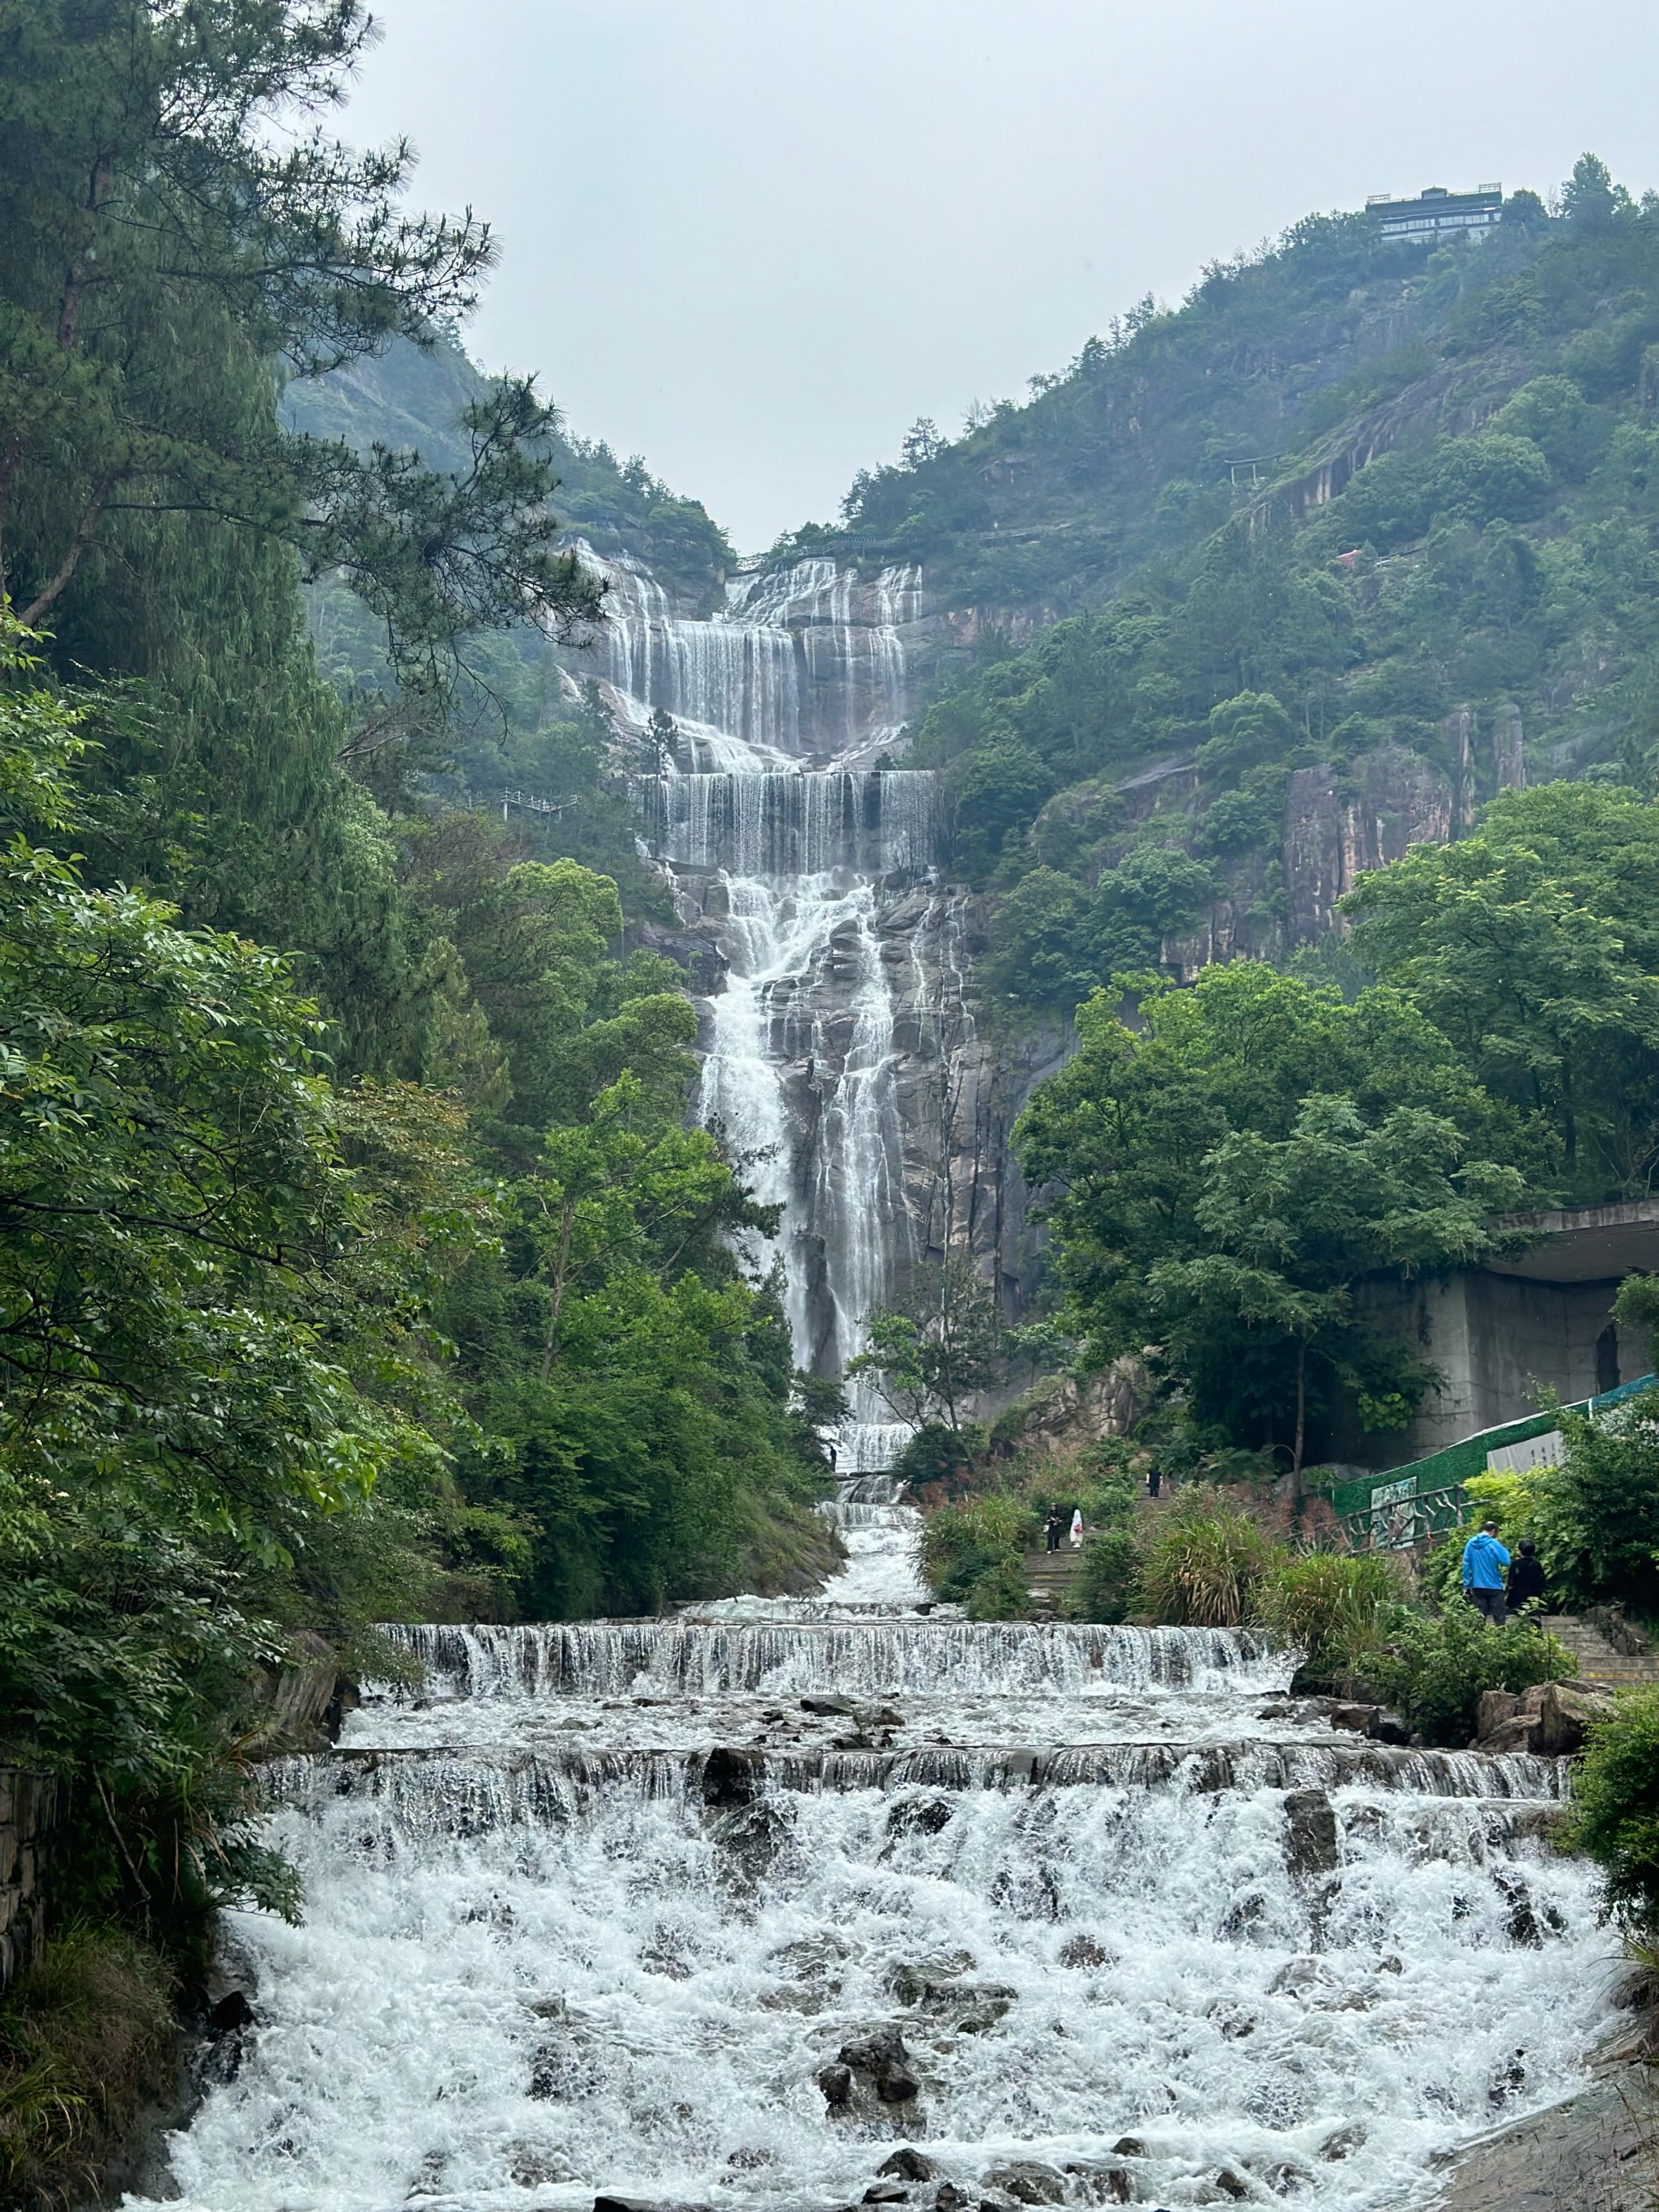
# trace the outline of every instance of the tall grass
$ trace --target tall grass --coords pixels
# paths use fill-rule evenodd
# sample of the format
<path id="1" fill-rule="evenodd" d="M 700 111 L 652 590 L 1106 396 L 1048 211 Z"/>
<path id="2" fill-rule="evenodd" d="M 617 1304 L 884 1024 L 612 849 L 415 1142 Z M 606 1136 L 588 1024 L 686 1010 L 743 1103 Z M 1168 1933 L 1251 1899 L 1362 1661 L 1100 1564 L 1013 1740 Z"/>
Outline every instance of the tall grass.
<path id="1" fill-rule="evenodd" d="M 1194 1501 L 1174 1509 L 1146 1550 L 1141 1562 L 1140 1583 L 1148 1610 L 1162 1623 L 1208 1626 L 1240 1626 L 1255 1619 L 1257 1594 L 1265 1577 L 1282 1563 L 1285 1554 L 1249 1518 L 1236 1511 Z"/>
<path id="2" fill-rule="evenodd" d="M 1340 1673 L 1357 1664 L 1379 1642 L 1382 1609 L 1403 1600 L 1406 1586 L 1396 1562 L 1386 1553 L 1310 1553 L 1277 1559 L 1255 1587 L 1255 1619 L 1304 1654 L 1300 1679 L 1306 1686 L 1331 1687 Z"/>
<path id="3" fill-rule="evenodd" d="M 0 2205 L 43 2208 L 82 2201 L 96 2191 L 105 2163 L 120 2144 L 142 2100 L 160 2094 L 170 2079 L 174 2031 L 172 1972 L 157 1954 L 135 1937 L 111 1931 L 70 1929 L 53 1942 L 40 1962 L 24 1971 L 0 2008 Z"/>

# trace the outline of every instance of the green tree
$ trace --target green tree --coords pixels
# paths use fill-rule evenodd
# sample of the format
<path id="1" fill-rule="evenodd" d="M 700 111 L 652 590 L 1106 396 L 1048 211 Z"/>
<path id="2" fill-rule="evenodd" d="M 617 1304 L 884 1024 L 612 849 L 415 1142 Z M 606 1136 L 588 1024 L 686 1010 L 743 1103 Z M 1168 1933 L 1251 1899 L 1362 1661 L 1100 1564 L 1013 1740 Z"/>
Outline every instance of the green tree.
<path id="1" fill-rule="evenodd" d="M 365 1504 L 388 1468 L 435 1466 L 439 1453 L 420 1413 L 436 1347 L 424 1340 L 409 1283 L 436 1263 L 414 1255 L 452 1232 L 435 1213 L 418 1229 L 345 1164 L 347 1114 L 323 1074 L 321 1025 L 277 957 L 233 937 L 180 930 L 171 908 L 137 890 L 88 889 L 73 863 L 36 840 L 71 828 L 86 717 L 38 686 L 14 636 L 0 694 L 0 801 L 15 832 L 0 863 L 0 1711 L 10 1753 L 75 1778 L 92 1815 L 66 1842 L 65 1879 L 118 1893 L 149 1922 L 175 1920 L 249 1886 L 271 1901 L 293 1893 L 237 1821 L 246 1803 L 230 1753 L 251 1667 L 275 1648 L 258 1595 Z"/>
<path id="2" fill-rule="evenodd" d="M 847 1364 L 849 1376 L 868 1374 L 895 1416 L 919 1431 L 936 1421 L 960 1433 L 972 1399 L 992 1383 L 1000 1370 L 1000 1323 L 993 1291 L 969 1260 L 958 1255 L 917 1270 L 902 1304 L 873 1312 L 866 1320 L 867 1349 Z"/>
<path id="3" fill-rule="evenodd" d="M 1352 1285 L 1367 1273 L 1396 1278 L 1484 1243 L 1482 1206 L 1522 1188 L 1514 1164 L 1528 1157 L 1521 1123 L 1480 1091 L 1447 1041 L 1396 991 L 1374 988 L 1352 1004 L 1252 962 L 1207 969 L 1190 990 L 1150 988 L 1132 1030 L 1102 994 L 1080 1010 L 1079 1055 L 1035 1093 L 1014 1134 L 1026 1176 L 1044 1194 L 1073 1324 L 1092 1364 L 1157 1343 L 1200 1421 L 1218 1425 L 1235 1443 L 1294 1445 L 1316 1378 L 1323 1410 L 1338 1379 L 1357 1386 L 1381 1419 L 1426 1377 L 1353 1310 Z"/>
<path id="4" fill-rule="evenodd" d="M 954 855 L 959 868 L 971 878 L 989 869 L 1012 833 L 1027 827 L 1054 787 L 1054 779 L 1039 757 L 1024 744 L 1006 739 L 971 753 L 953 769 L 951 779 Z"/>
<path id="5" fill-rule="evenodd" d="M 293 544 L 313 574 L 343 574 L 380 620 L 393 668 L 428 690 L 443 685 L 466 634 L 527 616 L 583 618 L 597 611 L 595 587 L 555 542 L 550 468 L 538 449 L 554 421 L 526 381 L 501 380 L 466 410 L 460 465 L 434 472 L 411 453 L 325 445 L 279 428 L 272 404 L 248 406 L 246 370 L 274 361 L 306 377 L 376 351 L 398 335 L 429 345 L 435 321 L 467 308 L 494 251 L 483 225 L 406 215 L 398 204 L 413 159 L 404 143 L 358 158 L 303 120 L 336 101 L 371 32 L 359 0 L 268 0 L 268 4 L 177 9 L 154 0 L 104 0 L 90 9 L 60 0 L 10 0 L 0 19 L 0 582 L 31 625 L 52 615 L 114 520 L 127 541 L 150 520 L 186 513 Z"/>
<path id="6" fill-rule="evenodd" d="M 1572 1191 L 1582 1199 L 1647 1190 L 1659 1155 L 1659 807 L 1604 786 L 1557 784 L 1502 794 L 1487 810 L 1478 835 L 1446 848 L 1418 847 L 1395 866 L 1363 878 L 1343 902 L 1354 921 L 1353 948 L 1381 977 L 1403 989 L 1464 1054 L 1488 1091 L 1550 1127 Z"/>
<path id="7" fill-rule="evenodd" d="M 1265 1367 L 1272 1379 L 1253 1384 L 1271 1403 L 1283 1397 L 1282 1368 L 1294 1368 L 1291 1480 L 1298 1492 L 1306 1440 L 1310 1368 L 1328 1401 L 1337 1383 L 1353 1389 L 1366 1427 L 1401 1427 L 1430 1378 L 1407 1344 L 1377 1340 L 1355 1308 L 1357 1286 L 1366 1278 L 1406 1279 L 1448 1264 L 1468 1264 L 1494 1247 L 1492 1211 L 1519 1199 L 1523 1184 L 1516 1170 L 1469 1158 L 1457 1126 L 1420 1108 L 1395 1107 L 1372 1127 L 1349 1098 L 1312 1096 L 1302 1106 L 1289 1137 L 1277 1143 L 1252 1130 L 1231 1132 L 1202 1163 L 1194 1218 L 1204 1247 L 1193 1256 L 1156 1262 L 1150 1275 L 1153 1307 L 1167 1347 L 1209 1404 L 1228 1406 L 1233 1426 L 1253 1394 L 1252 1370 Z"/>

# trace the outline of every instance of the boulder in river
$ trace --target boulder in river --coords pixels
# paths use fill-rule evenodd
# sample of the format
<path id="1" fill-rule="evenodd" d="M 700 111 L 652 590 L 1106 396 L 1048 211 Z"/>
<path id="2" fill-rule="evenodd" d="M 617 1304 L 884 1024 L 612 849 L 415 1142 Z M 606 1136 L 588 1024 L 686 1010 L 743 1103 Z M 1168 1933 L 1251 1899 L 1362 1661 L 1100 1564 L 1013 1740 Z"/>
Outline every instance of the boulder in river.
<path id="1" fill-rule="evenodd" d="M 893 2152 L 877 2169 L 878 2176 L 911 2181 L 922 2181 L 939 2178 L 939 2169 L 933 2160 L 913 2147 L 906 2145 Z"/>
<path id="2" fill-rule="evenodd" d="M 1036 2160 L 1008 2160 L 990 2168 L 982 2178 L 986 2190 L 1000 2190 L 1019 2203 L 1028 2205 L 1064 2203 L 1066 2194 L 1065 2179 L 1058 2170 Z"/>
<path id="3" fill-rule="evenodd" d="M 1340 1864 L 1334 1808 L 1327 1793 L 1321 1789 L 1288 1791 L 1285 1802 L 1286 1828 L 1285 1849 L 1287 1866 L 1293 1877 L 1304 1878 L 1332 1872 Z"/>
<path id="4" fill-rule="evenodd" d="M 921 2083 L 911 2068 L 909 2051 L 898 2028 L 888 2026 L 842 2045 L 835 2061 L 820 2070 L 816 2079 L 832 2114 L 853 2114 L 860 2106 L 891 2107 L 911 2104 L 920 2093 Z"/>
<path id="5" fill-rule="evenodd" d="M 1329 2162 L 1345 2160 L 1366 2142 L 1368 2131 L 1363 2123 L 1352 2122 L 1333 2130 L 1320 2145 L 1318 2154 L 1321 2160 Z"/>

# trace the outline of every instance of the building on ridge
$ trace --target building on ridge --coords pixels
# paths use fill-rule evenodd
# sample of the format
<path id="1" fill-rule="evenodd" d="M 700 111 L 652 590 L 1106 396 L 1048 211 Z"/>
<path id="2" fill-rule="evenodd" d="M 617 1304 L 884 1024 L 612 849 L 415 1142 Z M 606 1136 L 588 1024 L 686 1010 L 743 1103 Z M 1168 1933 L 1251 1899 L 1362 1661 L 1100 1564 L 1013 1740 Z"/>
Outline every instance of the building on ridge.
<path id="1" fill-rule="evenodd" d="M 1388 193 L 1369 195 L 1366 204 L 1367 214 L 1377 223 L 1383 235 L 1428 245 L 1456 234 L 1481 235 L 1501 221 L 1503 198 L 1502 184 L 1483 184 L 1474 191 L 1453 192 L 1439 185 L 1425 188 L 1417 198 L 1398 199 Z"/>

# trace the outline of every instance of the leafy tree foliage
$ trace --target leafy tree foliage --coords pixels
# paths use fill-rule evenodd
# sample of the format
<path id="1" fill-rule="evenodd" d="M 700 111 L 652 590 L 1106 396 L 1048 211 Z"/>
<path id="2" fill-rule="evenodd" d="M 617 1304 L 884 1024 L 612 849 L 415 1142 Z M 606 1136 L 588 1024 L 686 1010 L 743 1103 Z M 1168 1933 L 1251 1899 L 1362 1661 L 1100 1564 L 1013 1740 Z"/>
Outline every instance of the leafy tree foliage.
<path id="1" fill-rule="evenodd" d="M 1574 1806 L 1568 1840 L 1596 1858 L 1607 1879 L 1609 1904 L 1630 1936 L 1650 1946 L 1659 1933 L 1659 1692 L 1650 1688 L 1634 1692 L 1620 1698 L 1613 1713 L 1591 1725 L 1585 1757 L 1574 1772 Z"/>
<path id="2" fill-rule="evenodd" d="M 1094 1364 L 1153 1343 L 1200 1419 L 1237 1443 L 1277 1443 L 1299 1467 L 1310 1417 L 1330 1413 L 1340 1384 L 1355 1388 L 1376 1425 L 1395 1425 L 1429 1377 L 1364 1322 L 1353 1296 L 1360 1278 L 1409 1274 L 1488 1249 L 1487 1208 L 1520 1195 L 1518 1161 L 1537 1157 L 1522 1121 L 1481 1091 L 1449 1043 L 1399 992 L 1376 987 L 1349 1005 L 1336 993 L 1245 963 L 1206 969 L 1192 990 L 1150 989 L 1132 1030 L 1100 994 L 1080 1010 L 1079 1055 L 1037 1091 L 1016 1130 L 1016 1146 L 1054 1228 L 1069 1316 Z"/>
<path id="3" fill-rule="evenodd" d="M 1558 783 L 1498 798 L 1486 814 L 1479 834 L 1448 848 L 1419 848 L 1395 866 L 1366 878 L 1345 903 L 1355 919 L 1354 949 L 1381 975 L 1406 991 L 1462 1052 L 1492 1093 L 1547 1122 L 1558 1138 L 1567 1177 L 1586 1194 L 1649 1190 L 1659 1156 L 1659 810 L 1625 790 Z"/>
<path id="4" fill-rule="evenodd" d="M 295 994 L 279 957 L 232 937 L 180 931 L 171 909 L 139 891 L 89 890 L 73 863 L 31 839 L 70 828 L 84 718 L 29 682 L 31 668 L 14 641 L 5 649 L 13 688 L 0 692 L 0 793 L 15 832 L 0 866 L 0 1534 L 7 1601 L 0 1613 L 0 1707 L 11 1750 L 82 1778 L 108 1820 L 94 1868 L 149 1912 L 241 1889 L 281 1899 L 272 1868 L 216 1824 L 239 1800 L 228 1753 L 252 1665 L 273 1650 L 272 1631 L 245 1611 L 247 1592 L 286 1568 L 399 1461 L 432 1461 L 437 1448 L 407 1410 L 425 1346 L 386 1249 L 388 1224 L 343 1158 L 340 1106 L 323 1077 L 315 1008 Z M 441 1233 L 405 1217 L 392 1241 Z"/>
<path id="5" fill-rule="evenodd" d="M 866 1330 L 869 1349 L 848 1364 L 848 1376 L 872 1375 L 878 1389 L 897 1419 L 921 1431 L 936 1424 L 960 1434 L 972 1400 L 992 1382 L 1000 1370 L 1000 1322 L 993 1291 L 966 1256 L 957 1255 L 917 1270 L 902 1304 L 869 1316 Z"/>
<path id="6" fill-rule="evenodd" d="M 431 682 L 462 635 L 520 614 L 592 613 L 595 596 L 571 557 L 554 551 L 550 470 L 535 448 L 551 422 L 527 383 L 502 382 L 466 410 L 462 465 L 434 473 L 411 453 L 321 447 L 279 430 L 271 410 L 244 406 L 232 380 L 206 404 L 198 360 L 283 361 L 300 376 L 337 367 L 400 336 L 427 343 L 434 320 L 467 307 L 494 252 L 484 226 L 407 215 L 399 204 L 413 158 L 405 144 L 355 158 L 319 129 L 283 129 L 335 102 L 370 33 L 358 0 L 302 0 L 178 9 L 148 0 L 101 0 L 93 8 L 30 2 L 0 13 L 1 292 L 5 301 L 0 380 L 0 575 L 28 625 L 52 611 L 111 518 L 193 512 L 302 544 L 312 568 L 343 573 L 383 623 L 394 666 Z"/>

